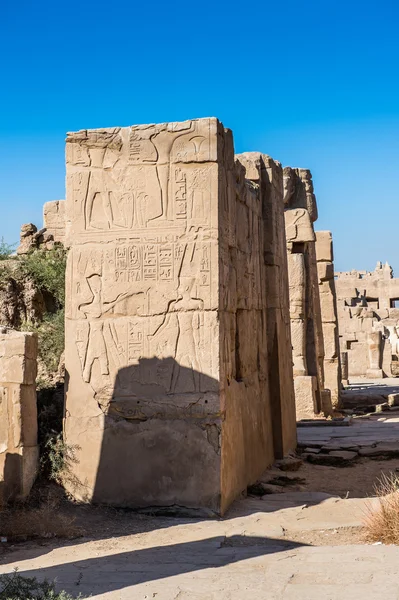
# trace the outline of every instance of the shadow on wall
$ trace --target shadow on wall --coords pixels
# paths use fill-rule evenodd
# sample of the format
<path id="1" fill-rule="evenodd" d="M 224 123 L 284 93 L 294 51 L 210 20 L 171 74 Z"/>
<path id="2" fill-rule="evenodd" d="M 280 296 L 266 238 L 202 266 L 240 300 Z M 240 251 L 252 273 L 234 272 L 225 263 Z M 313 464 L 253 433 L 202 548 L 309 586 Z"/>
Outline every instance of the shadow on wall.
<path id="1" fill-rule="evenodd" d="M 4 505 L 8 502 L 15 500 L 21 492 L 22 472 L 21 473 L 22 465 L 22 458 L 19 454 L 11 453 L 6 453 L 4 458 L 3 479 L 0 483 L 0 505 Z"/>
<path id="2" fill-rule="evenodd" d="M 230 537 L 221 536 L 199 540 L 135 550 L 93 558 L 65 563 L 19 573 L 26 576 L 52 580 L 56 578 L 60 587 L 70 593 L 76 593 L 78 584 L 81 593 L 95 596 L 119 590 L 144 583 L 208 569 L 219 568 L 255 557 L 265 556 L 307 545 L 286 540 L 275 540 L 270 538 L 235 535 Z M 197 584 L 191 580 L 190 588 L 199 585 L 198 593 L 204 593 L 203 580 L 199 579 Z M 180 582 L 168 583 L 179 591 L 180 585 L 189 583 L 187 579 Z M 230 571 L 228 575 L 224 573 L 224 581 L 235 578 Z M 243 577 L 244 573 L 238 570 L 237 579 Z M 212 577 L 210 584 L 215 591 L 215 582 Z M 219 577 L 223 577 L 222 571 Z"/>
<path id="3" fill-rule="evenodd" d="M 95 503 L 134 507 L 165 506 L 203 507 L 218 512 L 220 504 L 220 471 L 221 453 L 220 440 L 221 424 L 219 382 L 194 368 L 189 354 L 178 363 L 173 357 L 140 359 L 138 364 L 122 368 L 108 378 L 115 382 L 113 388 L 95 388 L 95 381 L 104 382 L 105 377 L 99 373 L 102 366 L 99 360 L 93 363 L 89 381 L 95 392 L 95 399 L 105 415 L 104 429 L 93 420 L 93 430 L 89 432 L 95 447 L 101 446 L 98 468 L 88 467 L 97 472 L 92 499 Z M 84 436 L 73 440 L 82 447 L 81 457 L 86 461 L 89 448 Z"/>

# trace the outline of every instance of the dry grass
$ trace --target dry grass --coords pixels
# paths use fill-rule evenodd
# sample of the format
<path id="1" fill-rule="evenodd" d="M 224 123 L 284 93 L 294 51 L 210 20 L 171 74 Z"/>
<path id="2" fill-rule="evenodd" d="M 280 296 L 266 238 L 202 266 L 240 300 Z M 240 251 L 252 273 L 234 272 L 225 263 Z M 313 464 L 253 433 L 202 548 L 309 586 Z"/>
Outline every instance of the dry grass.
<path id="1" fill-rule="evenodd" d="M 394 474 L 386 475 L 384 474 L 381 478 L 375 489 L 376 494 L 380 500 L 380 507 L 376 510 L 370 509 L 366 517 L 365 526 L 366 540 L 370 542 L 381 542 L 385 544 L 399 544 L 399 478 Z"/>
<path id="2" fill-rule="evenodd" d="M 50 487 L 46 491 L 45 497 L 40 499 L 40 502 L 35 501 L 28 504 L 4 506 L 0 509 L 0 536 L 5 537 L 10 541 L 22 541 L 35 538 L 51 538 L 56 537 L 72 539 L 84 535 L 84 530 L 76 524 L 75 516 L 69 515 L 67 510 L 63 510 L 62 501 L 59 493 Z"/>

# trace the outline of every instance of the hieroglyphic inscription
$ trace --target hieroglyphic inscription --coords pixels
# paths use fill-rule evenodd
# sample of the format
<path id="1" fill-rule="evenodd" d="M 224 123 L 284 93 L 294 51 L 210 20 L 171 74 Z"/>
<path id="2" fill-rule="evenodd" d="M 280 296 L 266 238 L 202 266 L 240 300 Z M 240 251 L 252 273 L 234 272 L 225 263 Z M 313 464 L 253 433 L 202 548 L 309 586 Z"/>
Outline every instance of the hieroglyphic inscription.
<path id="1" fill-rule="evenodd" d="M 126 246 L 120 246 L 115 249 L 115 281 L 122 282 L 161 281 L 171 281 L 174 277 L 174 256 L 177 261 L 181 258 L 181 253 L 175 249 L 175 245 L 171 243 L 167 244 L 142 244 L 133 244 Z"/>

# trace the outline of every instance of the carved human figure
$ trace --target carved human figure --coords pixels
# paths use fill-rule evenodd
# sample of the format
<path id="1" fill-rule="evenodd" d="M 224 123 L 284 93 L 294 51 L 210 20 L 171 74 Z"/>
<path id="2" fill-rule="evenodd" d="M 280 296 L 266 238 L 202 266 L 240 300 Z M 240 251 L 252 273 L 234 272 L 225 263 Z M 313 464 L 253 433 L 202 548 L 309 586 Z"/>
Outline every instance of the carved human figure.
<path id="1" fill-rule="evenodd" d="M 87 283 L 93 296 L 92 301 L 80 305 L 79 309 L 89 321 L 89 327 L 87 349 L 85 355 L 83 367 L 83 378 L 85 382 L 90 382 L 92 370 L 95 361 L 99 360 L 101 374 L 105 376 L 109 375 L 109 362 L 106 344 L 104 337 L 104 321 L 100 319 L 115 306 L 120 300 L 128 295 L 127 293 L 119 294 L 117 298 L 110 302 L 104 302 L 101 276 L 96 274 L 87 277 Z"/>
<path id="2" fill-rule="evenodd" d="M 198 356 L 198 349 L 200 345 L 200 331 L 202 324 L 202 315 L 199 311 L 203 310 L 203 300 L 197 298 L 193 298 L 191 294 L 195 279 L 181 276 L 178 289 L 178 296 L 176 300 L 172 301 L 164 318 L 161 324 L 152 335 L 151 337 L 158 335 L 163 329 L 170 329 L 177 332 L 172 377 L 170 391 L 175 393 L 179 377 L 181 367 L 192 369 L 194 387 L 194 391 L 199 391 L 199 377 L 201 370 L 200 360 Z"/>
<path id="3" fill-rule="evenodd" d="M 162 203 L 163 213 L 161 219 L 170 220 L 173 218 L 169 198 L 170 170 L 171 172 L 170 157 L 173 144 L 182 136 L 194 131 L 195 126 L 191 121 L 189 129 L 185 129 L 181 132 L 177 132 L 168 128 L 158 132 L 151 137 L 151 141 L 154 145 L 158 154 L 157 167 L 157 174 L 161 189 Z"/>

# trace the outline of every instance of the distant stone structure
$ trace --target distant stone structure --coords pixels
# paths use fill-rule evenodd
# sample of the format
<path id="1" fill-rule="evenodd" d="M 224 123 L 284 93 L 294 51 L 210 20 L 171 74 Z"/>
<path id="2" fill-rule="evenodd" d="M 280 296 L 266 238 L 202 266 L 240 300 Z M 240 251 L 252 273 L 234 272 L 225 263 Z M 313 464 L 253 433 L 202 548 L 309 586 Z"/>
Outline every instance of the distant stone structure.
<path id="1" fill-rule="evenodd" d="M 284 224 L 282 166 L 258 152 L 234 157 L 232 134 L 213 118 L 174 123 L 81 131 L 67 135 L 66 243 L 69 249 L 66 288 L 66 364 L 67 378 L 65 431 L 66 443 L 80 446 L 75 473 L 83 488 L 70 490 L 80 499 L 123 506 L 181 506 L 206 509 L 223 514 L 233 499 L 260 475 L 264 468 L 296 445 L 295 416 L 289 322 L 288 284 Z M 315 364 L 308 366 L 316 381 L 318 356 L 311 354 Z M 318 289 L 315 253 L 312 286 Z M 319 400 L 323 385 L 317 383 Z"/>
<path id="2" fill-rule="evenodd" d="M 17 249 L 17 254 L 21 255 L 26 254 L 32 251 L 40 248 L 50 250 L 57 244 L 65 244 L 65 200 L 58 200 L 45 203 L 43 209 L 43 227 L 39 230 L 33 223 L 29 223 L 22 225 L 20 235 L 20 244 Z"/>
<path id="3" fill-rule="evenodd" d="M 333 243 L 331 231 L 316 231 L 316 254 L 319 285 L 320 310 L 322 325 L 324 353 L 324 386 L 331 391 L 331 400 L 333 408 L 339 408 L 342 385 L 342 379 L 340 353 L 338 319 L 334 272 Z"/>
<path id="4" fill-rule="evenodd" d="M 43 209 L 43 225 L 47 233 L 51 234 L 53 241 L 63 244 L 65 243 L 65 200 L 56 200 L 56 201 L 45 202 Z"/>
<path id="5" fill-rule="evenodd" d="M 373 272 L 362 271 L 338 272 L 334 275 L 337 294 L 338 313 L 341 351 L 347 353 L 348 377 L 358 377 L 377 378 L 399 376 L 399 307 L 395 307 L 399 299 L 399 279 L 394 278 L 392 269 L 388 263 L 384 265 L 380 261 Z"/>
<path id="6" fill-rule="evenodd" d="M 312 418 L 316 415 L 323 412 L 326 416 L 332 413 L 331 394 L 324 384 L 324 346 L 316 252 L 316 238 L 313 225 L 318 215 L 311 174 L 309 170 L 284 167 L 284 194 L 286 239 L 287 243 L 290 302 L 291 333 L 293 353 L 294 382 L 297 420 Z"/>
<path id="7" fill-rule="evenodd" d="M 18 332 L 1 327 L 0 332 L 0 502 L 25 499 L 28 495 L 37 473 L 39 454 L 37 442 L 36 376 L 37 364 L 37 334 Z"/>

